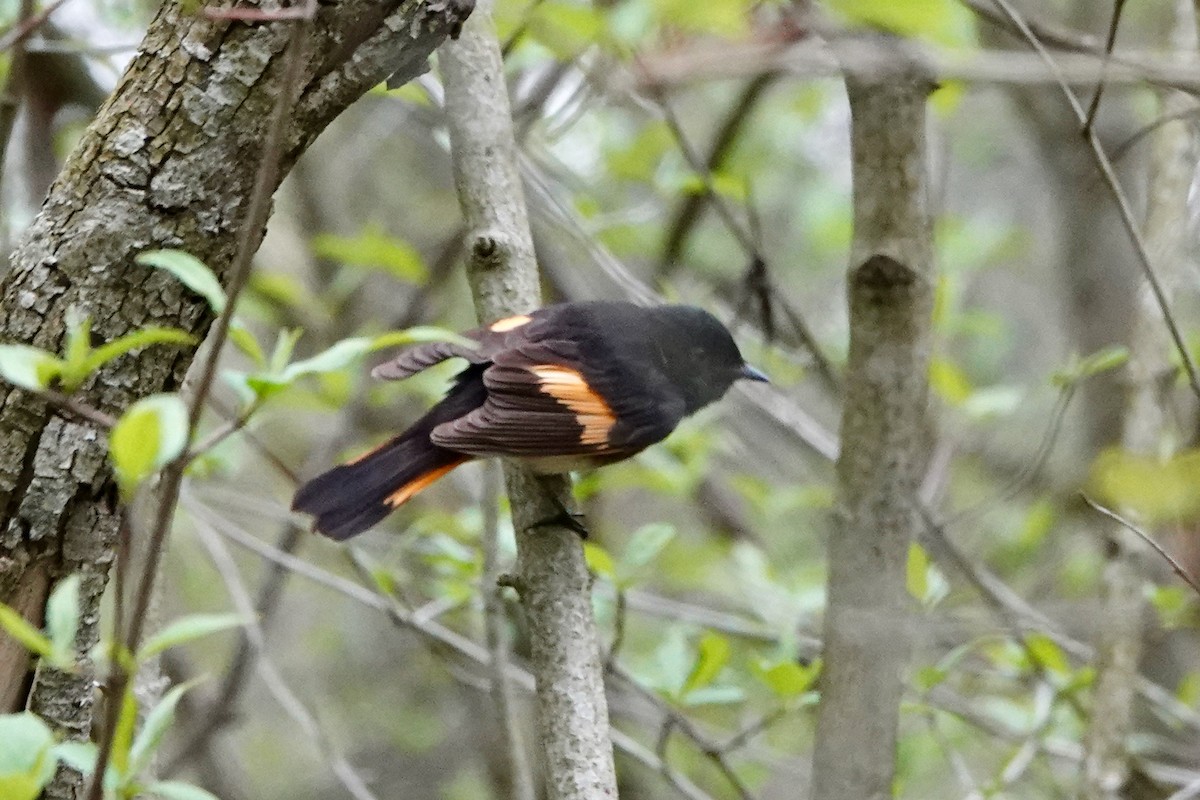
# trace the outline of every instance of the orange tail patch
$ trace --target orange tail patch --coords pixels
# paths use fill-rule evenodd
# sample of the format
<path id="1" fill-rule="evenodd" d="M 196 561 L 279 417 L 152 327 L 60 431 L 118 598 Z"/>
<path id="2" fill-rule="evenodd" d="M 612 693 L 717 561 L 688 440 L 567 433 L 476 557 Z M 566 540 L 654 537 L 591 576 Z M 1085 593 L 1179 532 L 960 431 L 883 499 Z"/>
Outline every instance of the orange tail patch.
<path id="1" fill-rule="evenodd" d="M 384 502 L 393 509 L 397 508 L 404 503 L 452 470 L 470 459 L 462 458 L 436 468 L 420 475 L 403 485 L 385 498 Z"/>

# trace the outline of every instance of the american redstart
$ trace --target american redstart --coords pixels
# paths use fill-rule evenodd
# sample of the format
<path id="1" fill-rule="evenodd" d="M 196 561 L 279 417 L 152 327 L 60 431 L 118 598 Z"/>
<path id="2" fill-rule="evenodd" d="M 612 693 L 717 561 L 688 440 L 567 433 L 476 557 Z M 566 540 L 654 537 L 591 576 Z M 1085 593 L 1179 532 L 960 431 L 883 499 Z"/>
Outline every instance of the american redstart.
<path id="1" fill-rule="evenodd" d="M 626 459 L 668 436 L 682 419 L 723 396 L 737 379 L 767 381 L 765 375 L 745 362 L 729 331 L 705 309 L 679 305 L 641 307 L 625 301 L 569 302 L 502 319 L 462 335 L 474 344 L 439 342 L 412 347 L 372 371 L 374 378 L 401 380 L 456 356 L 469 362 L 444 398 L 407 430 L 378 447 L 307 482 L 296 493 L 292 509 L 314 515 L 316 531 L 342 541 L 364 531 L 458 465 L 477 457 L 505 457 L 519 460 L 540 474 L 554 474 L 595 467 Z"/>

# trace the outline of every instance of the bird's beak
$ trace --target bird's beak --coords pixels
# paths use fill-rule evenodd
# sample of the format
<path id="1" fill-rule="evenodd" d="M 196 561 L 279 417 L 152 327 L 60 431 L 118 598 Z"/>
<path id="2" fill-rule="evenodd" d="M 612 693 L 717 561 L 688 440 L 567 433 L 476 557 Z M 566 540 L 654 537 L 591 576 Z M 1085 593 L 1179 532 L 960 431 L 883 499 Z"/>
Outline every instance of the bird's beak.
<path id="1" fill-rule="evenodd" d="M 770 380 L 766 374 L 754 367 L 744 363 L 739 377 L 754 381 L 770 383 Z"/>

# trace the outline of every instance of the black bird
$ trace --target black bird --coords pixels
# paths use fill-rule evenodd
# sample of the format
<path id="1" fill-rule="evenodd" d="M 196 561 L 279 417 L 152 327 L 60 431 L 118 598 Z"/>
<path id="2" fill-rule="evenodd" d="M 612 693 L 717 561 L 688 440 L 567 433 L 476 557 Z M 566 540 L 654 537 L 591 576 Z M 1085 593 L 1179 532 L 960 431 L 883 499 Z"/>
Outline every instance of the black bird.
<path id="1" fill-rule="evenodd" d="M 626 459 L 668 436 L 683 418 L 722 397 L 737 379 L 767 381 L 765 375 L 744 361 L 729 331 L 705 309 L 680 305 L 644 307 L 621 301 L 568 302 L 500 320 L 462 335 L 475 345 L 447 342 L 417 345 L 372 370 L 374 378 L 401 380 L 452 357 L 469 361 L 445 397 L 407 430 L 378 447 L 305 483 L 296 493 L 292 508 L 315 516 L 314 528 L 328 537 L 341 541 L 363 532 L 458 465 L 478 457 L 508 457 L 522 461 L 538 473 L 551 474 L 595 467 Z"/>

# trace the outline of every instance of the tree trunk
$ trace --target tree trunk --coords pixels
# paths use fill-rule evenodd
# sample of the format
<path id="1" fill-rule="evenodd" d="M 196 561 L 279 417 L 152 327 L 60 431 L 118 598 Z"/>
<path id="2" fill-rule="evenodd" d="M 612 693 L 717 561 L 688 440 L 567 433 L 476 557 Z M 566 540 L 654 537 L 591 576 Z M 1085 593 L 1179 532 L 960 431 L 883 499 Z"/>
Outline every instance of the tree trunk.
<path id="1" fill-rule="evenodd" d="M 908 549 L 920 524 L 917 493 L 925 465 L 927 381 L 934 279 L 927 202 L 925 124 L 925 102 L 931 82 L 915 67 L 889 75 L 848 75 L 853 163 L 854 235 L 849 276 L 850 348 L 846 371 L 835 521 L 829 546 L 828 598 L 824 627 L 824 660 L 814 756 L 814 799 L 821 800 L 877 800 L 891 796 L 903 675 L 910 648 L 905 580 Z"/>
<path id="2" fill-rule="evenodd" d="M 569 498 L 569 484 L 559 479 L 540 481 L 516 465 L 506 464 L 505 473 L 517 537 L 518 558 L 517 583 L 530 629 L 532 671 L 536 678 L 540 738 L 544 750 L 549 797 L 553 800 L 598 800 L 617 796 L 599 643 L 590 597 L 591 582 L 578 535 L 564 527 L 531 527 L 555 514 L 556 502 L 550 491 Z M 517 152 L 499 46 L 490 20 L 490 3 L 480 3 L 480 10 L 466 27 L 460 41 L 446 48 L 441 55 L 456 183 L 467 228 L 468 273 L 481 322 L 526 312 L 540 304 L 538 273 L 517 161 Z"/>
<path id="3" fill-rule="evenodd" d="M 289 22 L 253 23 L 211 20 L 184 12 L 185 3 L 164 3 L 125 75 L 76 148 L 13 257 L 11 270 L 0 285 L 0 341 L 28 343 L 52 350 L 60 346 L 72 314 L 89 314 L 96 337 L 105 342 L 147 325 L 169 325 L 202 334 L 211 320 L 203 304 L 169 277 L 132 262 L 142 250 L 169 247 L 191 251 L 222 276 L 229 265 L 260 156 L 265 126 L 279 83 Z M 39 622 L 48 588 L 58 576 L 78 571 L 83 577 L 81 652 L 95 643 L 99 598 L 106 582 L 116 531 L 115 492 L 106 461 L 104 437 L 92 426 L 62 416 L 26 392 L 0 384 L 0 600 L 18 605 L 31 620 Z M 286 170 L 327 123 L 369 88 L 393 74 L 406 81 L 421 72 L 432 50 L 460 25 L 472 8 L 469 0 L 390 1 L 348 0 L 321 8 L 307 51 L 302 93 L 292 112 L 286 136 Z M 8 638 L 0 641 L 0 696 L 11 710 L 28 704 L 73 739 L 87 736 L 91 723 L 92 673 L 86 669 L 74 676 L 40 669 L 31 692 L 20 689 L 29 661 Z M 158 349 L 117 359 L 83 390 L 88 403 L 116 415 L 137 397 L 178 387 L 194 351 Z M 49 795 L 70 797 L 74 789 L 56 783 Z"/>

